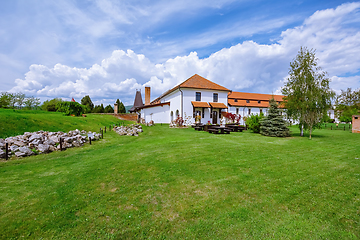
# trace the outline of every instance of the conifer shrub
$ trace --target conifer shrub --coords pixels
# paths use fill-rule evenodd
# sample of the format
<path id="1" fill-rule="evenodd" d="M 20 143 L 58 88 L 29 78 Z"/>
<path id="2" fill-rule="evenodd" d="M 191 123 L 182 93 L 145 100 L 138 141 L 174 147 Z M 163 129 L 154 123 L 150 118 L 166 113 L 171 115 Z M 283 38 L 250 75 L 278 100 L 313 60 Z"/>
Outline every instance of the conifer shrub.
<path id="1" fill-rule="evenodd" d="M 278 107 L 278 105 L 274 99 L 273 97 L 269 102 L 270 106 L 268 110 L 268 114 L 260 121 L 260 132 L 262 135 L 274 137 L 288 137 L 290 136 L 290 132 L 287 126 L 286 122 L 283 118 Z"/>

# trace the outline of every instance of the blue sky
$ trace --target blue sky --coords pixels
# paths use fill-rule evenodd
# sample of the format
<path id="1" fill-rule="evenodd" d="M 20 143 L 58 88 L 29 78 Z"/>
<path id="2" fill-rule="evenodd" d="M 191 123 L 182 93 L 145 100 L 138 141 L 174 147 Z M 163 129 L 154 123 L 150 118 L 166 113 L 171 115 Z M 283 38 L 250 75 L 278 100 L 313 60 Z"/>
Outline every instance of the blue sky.
<path id="1" fill-rule="evenodd" d="M 332 80 L 331 87 L 338 92 L 349 87 L 356 89 L 360 87 L 360 2 L 330 1 L 291 1 L 233 0 L 131 1 L 100 0 L 88 1 L 65 0 L 59 1 L 31 0 L 32 1 L 14 0 L 0 2 L 0 91 L 22 92 L 29 96 L 39 97 L 43 100 L 58 97 L 70 100 L 73 96 L 77 101 L 89 94 L 95 104 L 112 104 L 118 98 L 126 104 L 132 104 L 136 89 L 144 89 L 145 85 L 152 87 L 152 100 L 165 91 L 196 73 L 226 87 L 235 91 L 266 93 L 279 93 L 288 74 L 289 64 L 301 46 L 316 49 L 320 64 Z"/>

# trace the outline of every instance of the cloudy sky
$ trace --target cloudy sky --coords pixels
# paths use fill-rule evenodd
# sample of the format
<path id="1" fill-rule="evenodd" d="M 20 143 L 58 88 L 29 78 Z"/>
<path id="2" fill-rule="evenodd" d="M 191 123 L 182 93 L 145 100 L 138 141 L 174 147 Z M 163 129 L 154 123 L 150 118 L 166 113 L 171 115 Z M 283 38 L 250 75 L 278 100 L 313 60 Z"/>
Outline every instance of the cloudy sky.
<path id="1" fill-rule="evenodd" d="M 118 98 L 127 105 L 132 105 L 136 89 L 141 89 L 144 95 L 144 86 L 152 86 L 151 99 L 155 98 L 168 89 L 192 76 L 196 73 L 208 79 L 235 91 L 263 93 L 278 93 L 287 77 L 290 63 L 296 55 L 301 46 L 315 49 L 320 65 L 332 81 L 331 86 L 336 92 L 349 87 L 356 89 L 360 87 L 360 2 L 351 2 L 328 0 L 290 0 L 286 1 L 274 0 L 172 0 L 60 0 L 13 0 L 0 2 L 0 92 L 22 92 L 29 96 L 39 97 L 43 100 L 58 97 L 80 101 L 83 96 L 89 95 L 95 104 L 112 104 Z"/>

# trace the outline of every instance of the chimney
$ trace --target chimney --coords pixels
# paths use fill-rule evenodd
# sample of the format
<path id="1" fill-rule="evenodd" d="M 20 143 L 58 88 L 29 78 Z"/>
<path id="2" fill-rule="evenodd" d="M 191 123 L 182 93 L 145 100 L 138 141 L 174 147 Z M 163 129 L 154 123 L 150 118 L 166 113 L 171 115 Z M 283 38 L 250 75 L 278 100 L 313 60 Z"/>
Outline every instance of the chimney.
<path id="1" fill-rule="evenodd" d="M 150 87 L 145 87 L 145 105 L 149 105 L 150 103 Z"/>
<path id="2" fill-rule="evenodd" d="M 118 114 L 118 104 L 116 103 L 114 103 L 114 114 Z"/>

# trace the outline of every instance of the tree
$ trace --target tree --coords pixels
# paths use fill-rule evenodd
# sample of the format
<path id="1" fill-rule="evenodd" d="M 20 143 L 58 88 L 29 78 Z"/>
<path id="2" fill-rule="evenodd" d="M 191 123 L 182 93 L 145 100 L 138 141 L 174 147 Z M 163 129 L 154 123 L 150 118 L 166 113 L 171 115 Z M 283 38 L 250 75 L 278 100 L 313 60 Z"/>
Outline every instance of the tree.
<path id="1" fill-rule="evenodd" d="M 111 105 L 107 105 L 104 110 L 105 113 L 114 113 L 114 110 L 112 106 Z"/>
<path id="2" fill-rule="evenodd" d="M 322 71 L 318 65 L 314 50 L 301 47 L 295 59 L 290 64 L 289 76 L 281 92 L 285 95 L 284 100 L 285 107 L 287 110 L 287 115 L 292 118 L 299 121 L 299 127 L 301 131 L 301 136 L 303 136 L 303 130 L 309 130 L 309 137 L 311 140 L 311 135 L 314 127 L 321 122 L 323 116 L 331 106 L 331 100 L 334 98 L 335 94 L 329 87 L 330 80 L 326 76 L 326 72 Z"/>
<path id="3" fill-rule="evenodd" d="M 120 113 L 120 110 L 119 112 L 120 108 L 120 103 L 121 103 L 119 99 L 116 100 L 117 108 L 117 112 Z"/>
<path id="4" fill-rule="evenodd" d="M 57 103 L 59 103 L 63 101 L 61 98 L 55 98 L 51 100 L 47 100 L 43 102 L 42 107 L 41 105 L 42 110 L 47 111 L 52 111 L 54 112 L 58 110 L 56 109 Z"/>
<path id="5" fill-rule="evenodd" d="M 22 106 L 25 102 L 24 102 L 26 97 L 25 94 L 24 94 L 20 92 L 18 93 L 17 93 L 14 95 L 15 97 L 16 102 L 18 105 L 20 109 Z"/>
<path id="6" fill-rule="evenodd" d="M 352 120 L 352 115 L 355 115 L 359 113 L 360 107 L 360 88 L 358 91 L 354 91 L 353 92 L 351 88 L 346 89 L 348 90 L 341 90 L 341 92 L 337 97 L 335 103 L 336 108 L 335 112 L 337 117 L 338 117 L 341 122 L 351 122 Z"/>
<path id="7" fill-rule="evenodd" d="M 255 133 L 259 133 L 260 131 L 260 123 L 263 117 L 264 117 L 263 113 L 260 113 L 260 115 L 257 115 L 251 114 L 251 116 L 247 117 L 245 121 L 246 124 L 248 129 L 252 130 Z"/>
<path id="8" fill-rule="evenodd" d="M 290 136 L 290 132 L 286 125 L 286 123 L 281 114 L 277 104 L 274 98 L 271 98 L 269 102 L 270 106 L 267 112 L 268 114 L 261 121 L 260 132 L 262 135 L 274 137 L 288 137 Z"/>
<path id="9" fill-rule="evenodd" d="M 79 103 L 70 101 L 65 101 L 63 102 L 59 102 L 56 107 L 58 112 L 63 112 L 63 114 L 67 116 L 72 115 L 79 116 L 84 113 L 84 106 Z"/>
<path id="10" fill-rule="evenodd" d="M 90 110 L 91 111 L 93 110 L 94 106 L 94 105 L 90 97 L 88 96 L 90 95 L 87 95 L 81 99 L 81 104 L 87 106 Z"/>
<path id="11" fill-rule="evenodd" d="M 95 113 L 104 113 L 104 109 L 103 104 L 99 105 L 96 105 L 93 110 L 92 112 Z"/>
<path id="12" fill-rule="evenodd" d="M 126 113 L 126 110 L 124 105 L 121 101 L 120 104 L 118 106 L 118 113 Z"/>
<path id="13" fill-rule="evenodd" d="M 10 104 L 11 98 L 10 94 L 6 92 L 2 92 L 0 98 L 0 108 L 6 108 L 10 107 Z"/>

